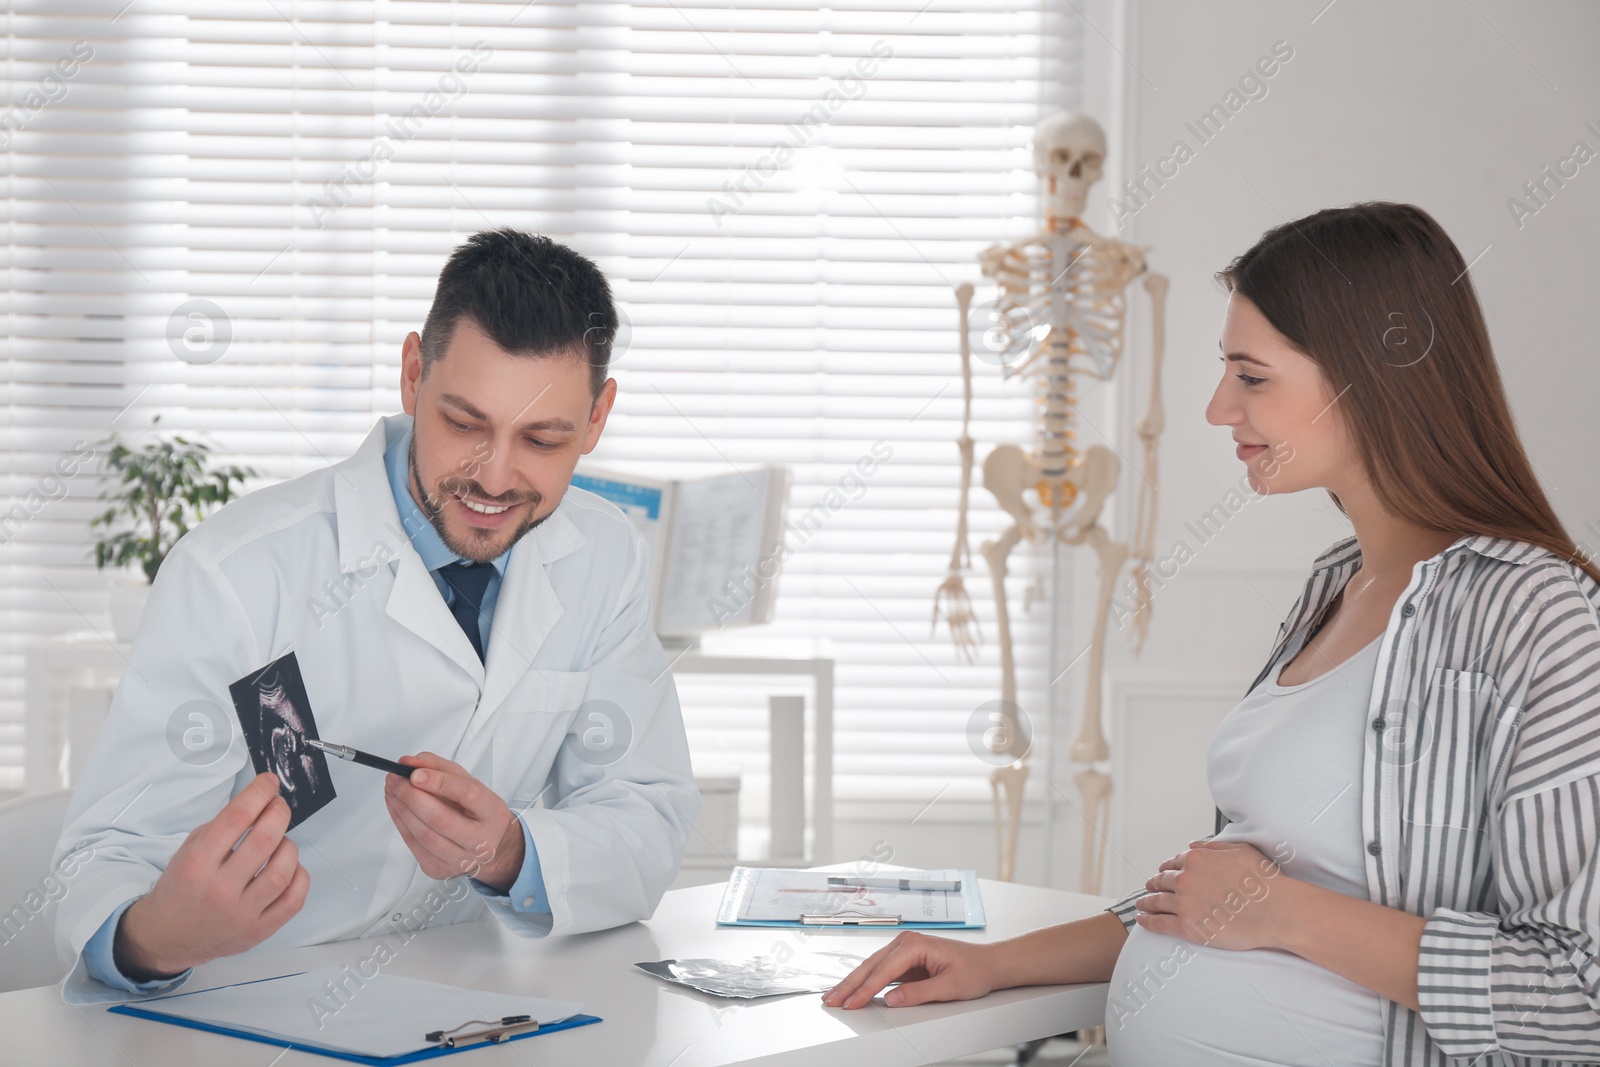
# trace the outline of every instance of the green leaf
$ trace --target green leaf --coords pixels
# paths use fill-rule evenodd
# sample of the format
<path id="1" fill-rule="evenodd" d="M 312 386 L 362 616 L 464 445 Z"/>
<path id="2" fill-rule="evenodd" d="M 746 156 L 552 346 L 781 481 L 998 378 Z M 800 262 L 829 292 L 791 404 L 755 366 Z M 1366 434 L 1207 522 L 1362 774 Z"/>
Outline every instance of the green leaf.
<path id="1" fill-rule="evenodd" d="M 256 475 L 255 471 L 235 465 L 209 470 L 212 447 L 207 441 L 179 434 L 153 438 L 136 448 L 129 447 L 114 433 L 96 447 L 104 450 L 102 473 L 113 479 L 103 486 L 98 497 L 109 505 L 105 511 L 89 519 L 90 528 L 104 533 L 93 544 L 96 567 L 137 563 L 151 580 L 173 545 L 213 510 L 235 497 L 234 483 Z"/>

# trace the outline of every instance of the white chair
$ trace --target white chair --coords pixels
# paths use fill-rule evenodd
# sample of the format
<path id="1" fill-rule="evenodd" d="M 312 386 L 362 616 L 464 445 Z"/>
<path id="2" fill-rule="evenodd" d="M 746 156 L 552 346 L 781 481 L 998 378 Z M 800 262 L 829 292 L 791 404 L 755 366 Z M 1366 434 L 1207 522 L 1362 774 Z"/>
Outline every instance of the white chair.
<path id="1" fill-rule="evenodd" d="M 57 900 L 71 889 L 70 881 L 51 868 L 52 855 L 63 825 L 71 789 L 29 795 L 0 804 L 0 905 L 0 992 L 53 984 L 66 972 L 53 946 L 53 927 Z"/>

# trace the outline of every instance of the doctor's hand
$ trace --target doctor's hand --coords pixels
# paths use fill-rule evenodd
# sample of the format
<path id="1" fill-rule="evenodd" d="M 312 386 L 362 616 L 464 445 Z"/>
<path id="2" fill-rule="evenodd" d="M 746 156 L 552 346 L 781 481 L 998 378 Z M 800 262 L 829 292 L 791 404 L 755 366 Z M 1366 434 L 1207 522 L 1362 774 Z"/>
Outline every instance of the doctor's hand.
<path id="1" fill-rule="evenodd" d="M 285 836 L 291 815 L 288 804 L 280 797 L 278 776 L 270 772 L 258 775 L 210 821 L 188 834 L 149 893 L 139 899 L 124 912 L 113 941 L 113 959 L 121 973 L 137 980 L 171 976 L 209 960 L 246 951 L 266 939 L 300 911 L 309 890 L 309 873 L 299 864 L 296 844 Z"/>
<path id="2" fill-rule="evenodd" d="M 427 877 L 444 879 L 464 874 L 503 893 L 516 881 L 524 861 L 525 845 L 520 822 L 504 801 L 486 785 L 470 775 L 458 764 L 426 751 L 417 755 L 400 757 L 401 764 L 419 768 L 407 779 L 393 773 L 386 776 L 385 801 L 394 824 Z"/>

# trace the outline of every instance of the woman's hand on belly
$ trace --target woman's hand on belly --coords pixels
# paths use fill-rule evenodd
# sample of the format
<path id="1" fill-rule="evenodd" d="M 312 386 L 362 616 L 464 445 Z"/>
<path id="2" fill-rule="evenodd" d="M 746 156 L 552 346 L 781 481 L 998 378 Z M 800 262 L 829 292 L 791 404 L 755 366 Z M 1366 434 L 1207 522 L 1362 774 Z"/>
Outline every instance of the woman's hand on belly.
<path id="1" fill-rule="evenodd" d="M 1202 841 L 1161 864 L 1159 872 L 1145 883 L 1151 894 L 1138 899 L 1136 921 L 1148 930 L 1230 950 L 1282 947 L 1283 901 L 1287 884 L 1295 881 L 1255 847 L 1241 842 Z"/>
<path id="2" fill-rule="evenodd" d="M 1205 840 L 1163 863 L 1157 875 L 1145 883 L 1152 893 L 1136 901 L 1138 924 L 1154 932 L 1225 949 L 1275 948 L 1295 954 L 1416 1012 L 1419 1008 L 1418 959 L 1425 918 L 1293 878 L 1249 844 Z"/>

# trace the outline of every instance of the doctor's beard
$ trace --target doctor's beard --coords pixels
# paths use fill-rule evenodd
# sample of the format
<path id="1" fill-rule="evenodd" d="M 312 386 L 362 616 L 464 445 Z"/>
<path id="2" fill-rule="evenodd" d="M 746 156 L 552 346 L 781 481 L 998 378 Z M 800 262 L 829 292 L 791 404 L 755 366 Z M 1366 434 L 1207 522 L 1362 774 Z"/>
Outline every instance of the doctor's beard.
<path id="1" fill-rule="evenodd" d="M 483 491 L 475 481 L 459 475 L 448 475 L 440 479 L 434 492 L 424 491 L 416 460 L 416 439 L 413 433 L 407 455 L 408 471 L 414 498 L 420 493 L 419 506 L 447 548 L 458 556 L 477 563 L 487 563 L 501 556 L 526 534 L 543 522 L 549 515 L 535 516 L 543 497 L 536 492 L 528 496 L 496 497 Z M 464 539 L 450 529 L 444 514 L 445 501 L 458 493 L 508 505 L 530 504 L 529 517 L 507 534 L 499 531 L 483 531 L 468 527 L 468 537 Z"/>

